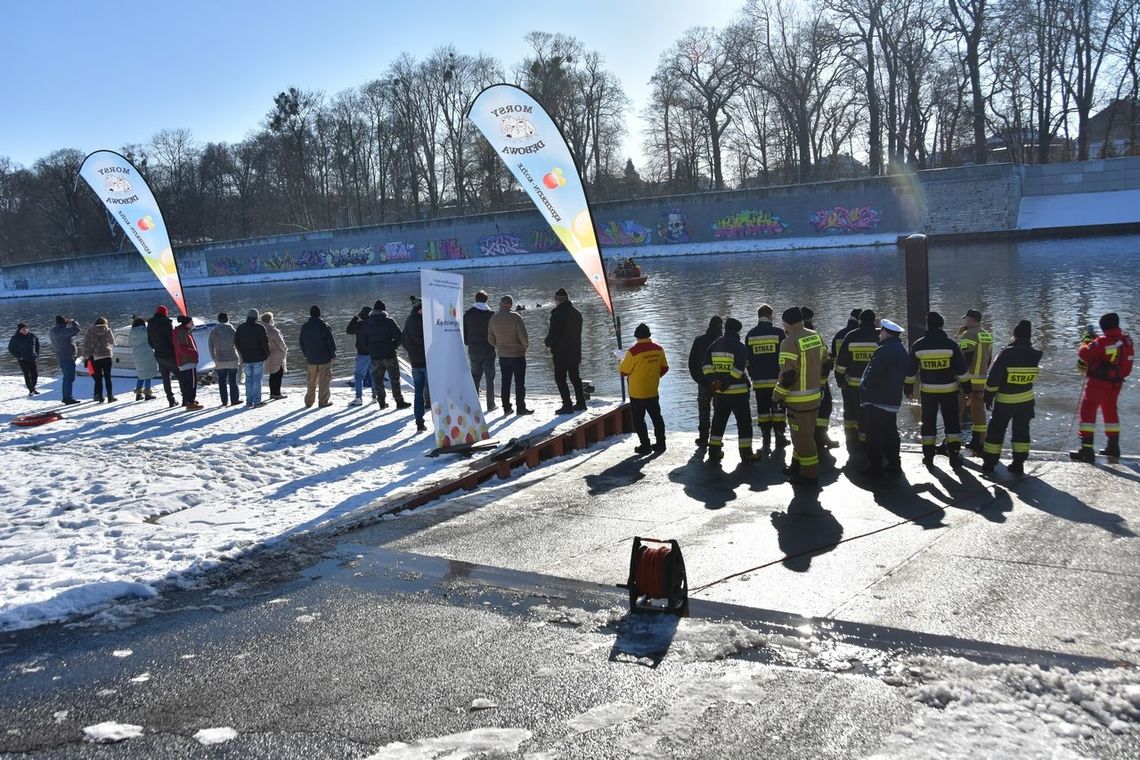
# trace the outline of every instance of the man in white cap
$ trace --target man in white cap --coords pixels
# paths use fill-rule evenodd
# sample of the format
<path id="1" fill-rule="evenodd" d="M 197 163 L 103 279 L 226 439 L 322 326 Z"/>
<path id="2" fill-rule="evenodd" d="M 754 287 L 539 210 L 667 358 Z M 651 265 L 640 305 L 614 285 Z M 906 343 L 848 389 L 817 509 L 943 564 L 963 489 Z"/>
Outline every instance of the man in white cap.
<path id="1" fill-rule="evenodd" d="M 886 317 L 880 323 L 879 346 L 864 369 L 859 387 L 863 418 L 862 423 L 866 436 L 867 466 L 859 471 L 862 475 L 874 477 L 901 473 L 900 440 L 897 425 L 897 414 L 902 404 L 903 388 L 908 366 L 908 352 L 901 342 L 902 327 Z"/>

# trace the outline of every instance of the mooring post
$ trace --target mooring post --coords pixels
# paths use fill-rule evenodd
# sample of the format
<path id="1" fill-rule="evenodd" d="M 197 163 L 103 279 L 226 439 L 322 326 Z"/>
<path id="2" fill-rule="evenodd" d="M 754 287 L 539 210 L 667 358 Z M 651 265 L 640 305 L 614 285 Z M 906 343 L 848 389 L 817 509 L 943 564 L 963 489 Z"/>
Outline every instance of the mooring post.
<path id="1" fill-rule="evenodd" d="M 906 238 L 904 244 L 904 261 L 907 305 L 907 318 L 906 325 L 908 346 L 922 336 L 926 328 L 926 316 L 930 309 L 928 248 L 926 235 L 914 234 Z"/>

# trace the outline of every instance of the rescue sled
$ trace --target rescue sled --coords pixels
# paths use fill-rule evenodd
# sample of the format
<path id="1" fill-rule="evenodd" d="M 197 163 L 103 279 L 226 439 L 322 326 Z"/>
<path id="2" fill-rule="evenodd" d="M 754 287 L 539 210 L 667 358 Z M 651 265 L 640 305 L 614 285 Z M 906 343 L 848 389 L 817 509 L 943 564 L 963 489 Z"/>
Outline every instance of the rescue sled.
<path id="1" fill-rule="evenodd" d="M 56 411 L 42 412 L 17 416 L 11 422 L 11 424 L 22 427 L 34 427 L 63 419 L 63 415 Z"/>
<path id="2" fill-rule="evenodd" d="M 611 275 L 610 284 L 620 287 L 639 287 L 645 285 L 648 279 L 647 275 L 643 275 L 632 277 L 622 277 L 616 274 Z"/>

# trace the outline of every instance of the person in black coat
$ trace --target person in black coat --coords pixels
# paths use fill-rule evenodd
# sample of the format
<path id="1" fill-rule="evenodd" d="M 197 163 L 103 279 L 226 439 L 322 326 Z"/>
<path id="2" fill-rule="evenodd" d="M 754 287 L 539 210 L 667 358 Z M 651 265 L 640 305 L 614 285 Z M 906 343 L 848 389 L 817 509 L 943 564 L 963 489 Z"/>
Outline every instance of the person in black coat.
<path id="1" fill-rule="evenodd" d="M 356 353 L 353 378 L 355 395 L 349 406 L 359 406 L 363 404 L 362 396 L 364 387 L 372 388 L 371 375 L 371 359 L 363 327 L 372 310 L 372 306 L 364 306 L 350 321 L 346 329 L 346 333 L 353 336 Z"/>
<path id="2" fill-rule="evenodd" d="M 30 396 L 38 395 L 37 385 L 38 381 L 38 372 L 37 361 L 40 351 L 38 337 L 31 332 L 26 324 L 22 322 L 18 324 L 17 330 L 10 340 L 9 351 L 18 361 Z"/>
<path id="3" fill-rule="evenodd" d="M 404 400 L 400 383 L 399 366 L 396 352 L 403 339 L 403 334 L 396 322 L 388 315 L 383 300 L 377 300 L 374 304 L 372 313 L 360 329 L 364 331 L 364 337 L 372 362 L 373 384 L 379 408 L 387 408 L 384 386 L 384 380 L 387 375 L 397 408 L 402 410 L 412 406 Z"/>
<path id="4" fill-rule="evenodd" d="M 179 405 L 174 396 L 172 385 L 172 377 L 177 377 L 179 372 L 174 357 L 173 332 L 173 324 L 164 305 L 156 306 L 155 315 L 147 322 L 147 333 L 148 343 L 154 352 L 155 359 L 159 367 L 164 389 L 170 407 L 174 407 Z"/>
<path id="5" fill-rule="evenodd" d="M 489 342 L 488 337 L 489 323 L 493 313 L 487 304 L 489 297 L 485 291 L 479 290 L 475 295 L 475 304 L 463 313 L 463 330 L 464 342 L 467 347 L 470 368 L 477 392 L 482 378 L 486 376 L 486 411 L 497 410 L 494 387 L 496 350 Z"/>
<path id="6" fill-rule="evenodd" d="M 246 401 L 247 407 L 255 407 L 262 404 L 262 381 L 264 376 L 265 362 L 270 352 L 268 333 L 260 320 L 260 312 L 256 309 L 250 309 L 244 322 L 236 328 L 234 345 L 244 365 Z"/>
<path id="7" fill-rule="evenodd" d="M 712 343 L 723 335 L 723 322 L 721 316 L 714 316 L 710 318 L 706 332 L 699 336 L 693 341 L 688 358 L 688 368 L 691 376 L 698 388 L 698 435 L 696 442 L 699 447 L 707 446 L 710 427 L 711 411 L 713 393 L 709 382 L 704 373 L 705 358 Z"/>
<path id="8" fill-rule="evenodd" d="M 300 328 L 299 345 L 307 363 L 307 386 L 304 401 L 306 408 L 311 407 L 316 396 L 320 407 L 331 406 L 331 382 L 332 362 L 336 355 L 336 344 L 330 326 L 322 319 L 319 306 L 313 305 L 310 310 L 310 319 Z"/>
<path id="9" fill-rule="evenodd" d="M 548 333 L 545 339 L 545 344 L 551 351 L 554 365 L 555 381 L 562 399 L 562 407 L 556 410 L 556 414 L 569 414 L 576 410 L 581 412 L 587 408 L 584 389 L 579 373 L 579 367 L 581 362 L 582 316 L 569 300 L 567 291 L 560 287 L 554 294 L 556 305 L 551 313 Z M 574 388 L 576 403 L 572 406 L 567 376 Z"/>
<path id="10" fill-rule="evenodd" d="M 859 389 L 862 417 L 859 427 L 865 435 L 868 462 L 859 474 L 876 477 L 886 474 L 901 474 L 900 441 L 897 425 L 897 415 L 901 406 L 908 364 L 908 353 L 900 338 L 903 328 L 890 320 L 883 318 L 879 335 L 879 345 L 862 372 Z"/>
<path id="11" fill-rule="evenodd" d="M 403 342 L 412 370 L 414 393 L 414 413 L 418 431 L 426 431 L 426 424 L 424 420 L 425 409 L 429 401 L 428 392 L 425 341 L 421 299 L 413 298 L 413 308 L 405 322 L 403 333 Z"/>

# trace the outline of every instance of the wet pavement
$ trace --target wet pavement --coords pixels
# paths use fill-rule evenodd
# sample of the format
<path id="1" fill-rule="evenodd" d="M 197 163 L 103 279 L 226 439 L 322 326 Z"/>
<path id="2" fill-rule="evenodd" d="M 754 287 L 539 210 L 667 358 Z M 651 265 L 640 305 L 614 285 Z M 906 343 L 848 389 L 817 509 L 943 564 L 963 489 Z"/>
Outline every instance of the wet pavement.
<path id="1" fill-rule="evenodd" d="M 953 655 L 981 663 L 1011 663 L 1095 673 L 1134 670 L 1140 630 L 1138 462 L 1090 468 L 1036 453 L 1027 478 L 983 479 L 973 463 L 955 474 L 942 459 L 928 472 L 913 451 L 904 454 L 905 477 L 875 484 L 845 473 L 843 449 L 824 465 L 822 491 L 795 490 L 783 482 L 776 460 L 738 466 L 730 446 L 722 467 L 699 461 L 686 433 L 677 433 L 663 456 L 635 458 L 631 439 L 616 439 L 462 496 L 344 533 L 326 532 L 267 550 L 209 588 L 168 594 L 157 602 L 116 607 L 85 621 L 0 636 L 0 751 L 41 756 L 191 756 L 428 757 L 473 745 L 519 757 L 757 757 L 863 757 L 931 711 L 908 693 L 914 657 Z M 691 618 L 626 616 L 630 540 L 636 535 L 678 539 L 684 552 L 692 595 Z M 1140 756 L 1136 727 L 1119 735 L 1101 731 L 1078 748 L 1086 757 Z M 84 741 L 83 728 L 105 721 L 141 726 L 142 735 L 108 746 Z M 232 727 L 237 737 L 213 747 L 193 739 L 197 731 Z"/>

